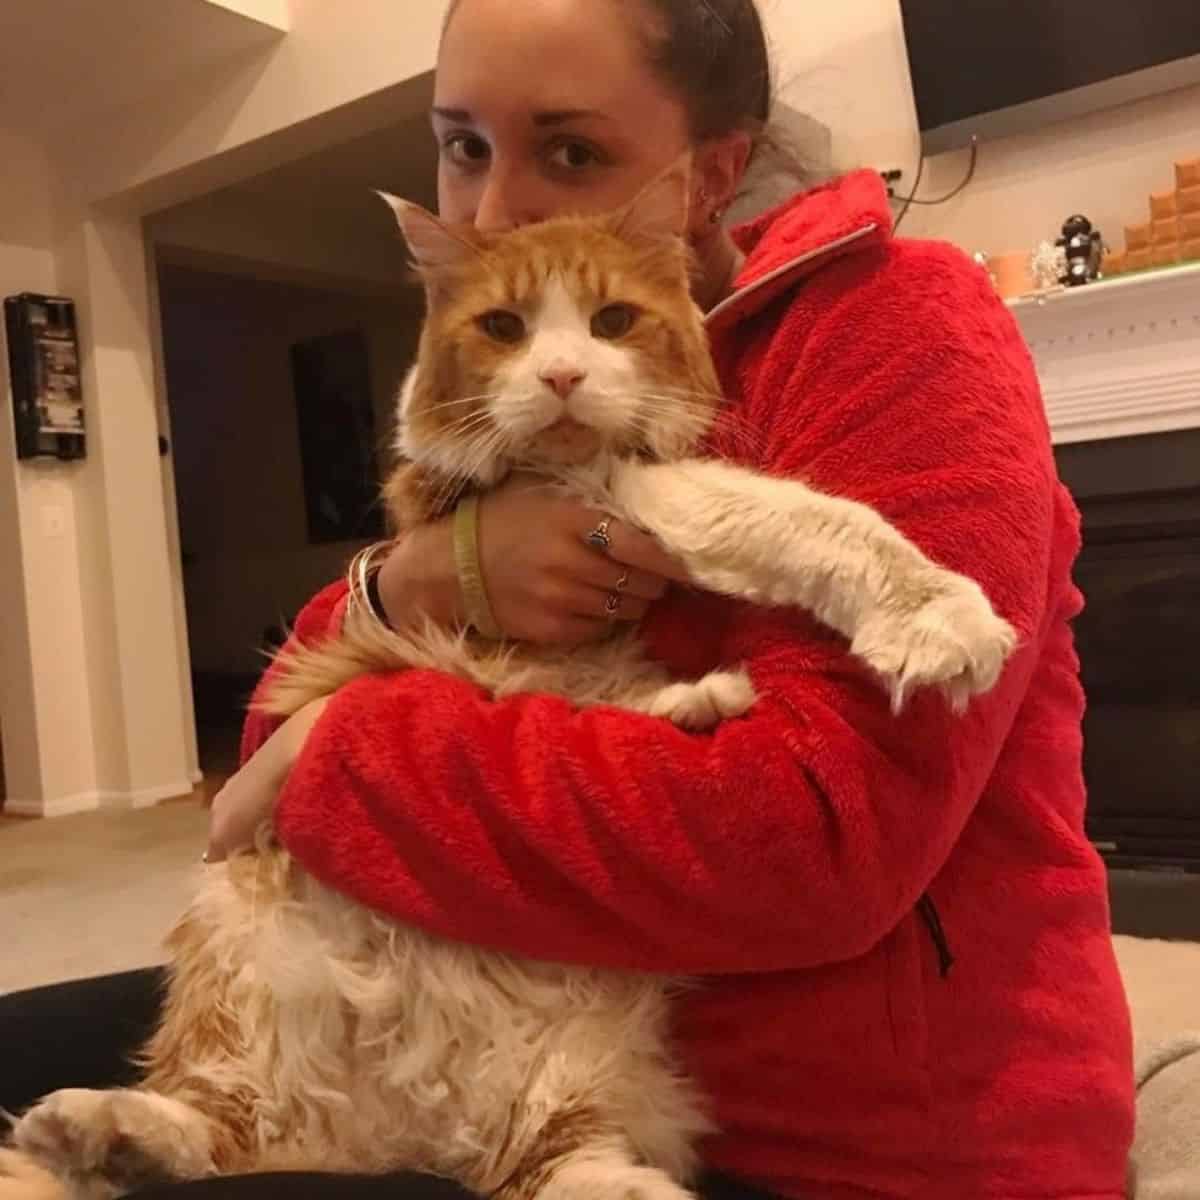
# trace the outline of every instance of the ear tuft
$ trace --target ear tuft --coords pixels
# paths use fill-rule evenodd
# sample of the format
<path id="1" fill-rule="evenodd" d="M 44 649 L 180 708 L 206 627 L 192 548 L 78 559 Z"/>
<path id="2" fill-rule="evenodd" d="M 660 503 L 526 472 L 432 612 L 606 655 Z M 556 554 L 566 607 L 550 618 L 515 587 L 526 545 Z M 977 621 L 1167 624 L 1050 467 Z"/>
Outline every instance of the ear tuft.
<path id="1" fill-rule="evenodd" d="M 424 271 L 434 271 L 458 265 L 475 254 L 478 250 L 462 233 L 454 230 L 439 218 L 421 206 L 378 190 L 378 195 L 389 205 L 418 267 Z"/>

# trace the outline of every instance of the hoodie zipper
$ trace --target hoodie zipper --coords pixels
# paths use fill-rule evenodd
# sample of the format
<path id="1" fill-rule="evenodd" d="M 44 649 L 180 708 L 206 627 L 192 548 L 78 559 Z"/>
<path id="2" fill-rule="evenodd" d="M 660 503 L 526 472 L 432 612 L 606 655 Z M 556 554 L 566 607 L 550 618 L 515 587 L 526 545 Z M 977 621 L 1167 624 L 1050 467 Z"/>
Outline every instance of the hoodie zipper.
<path id="1" fill-rule="evenodd" d="M 925 893 L 917 903 L 917 910 L 926 926 L 937 953 L 941 978 L 946 979 L 956 961 L 938 911 L 934 902 L 929 894 Z"/>
<path id="2" fill-rule="evenodd" d="M 878 229 L 876 221 L 870 223 L 842 237 L 800 255 L 733 293 L 709 310 L 704 319 L 706 325 L 710 325 L 750 295 L 792 271 L 824 255 L 831 253 L 870 235 Z"/>

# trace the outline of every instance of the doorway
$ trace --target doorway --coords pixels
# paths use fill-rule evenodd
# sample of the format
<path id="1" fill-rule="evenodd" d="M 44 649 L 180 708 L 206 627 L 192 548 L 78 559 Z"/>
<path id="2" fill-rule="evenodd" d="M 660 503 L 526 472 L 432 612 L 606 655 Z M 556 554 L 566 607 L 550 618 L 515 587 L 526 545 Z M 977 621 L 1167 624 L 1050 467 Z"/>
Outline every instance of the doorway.
<path id="1" fill-rule="evenodd" d="M 145 222 L 158 305 L 165 493 L 174 513 L 199 767 L 210 795 L 235 768 L 246 702 L 271 652 L 308 598 L 341 575 L 353 553 L 381 533 L 376 487 L 390 466 L 396 390 L 416 349 L 422 308 L 390 210 L 371 190 L 377 188 L 433 205 L 435 150 L 423 115 L 337 144 L 246 181 L 155 214 Z"/>

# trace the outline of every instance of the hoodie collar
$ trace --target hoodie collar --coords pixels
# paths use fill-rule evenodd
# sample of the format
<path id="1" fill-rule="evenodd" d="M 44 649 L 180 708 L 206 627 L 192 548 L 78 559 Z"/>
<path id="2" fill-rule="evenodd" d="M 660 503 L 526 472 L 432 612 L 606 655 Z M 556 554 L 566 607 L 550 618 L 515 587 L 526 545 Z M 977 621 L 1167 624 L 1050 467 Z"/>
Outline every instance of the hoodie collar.
<path id="1" fill-rule="evenodd" d="M 892 222 L 886 190 L 880 177 L 872 170 L 858 170 L 796 196 L 750 222 L 733 230 L 734 240 L 746 256 L 733 293 L 708 312 L 706 322 L 710 333 L 734 324 L 758 312 L 825 263 L 848 253 L 885 244 L 891 237 Z"/>

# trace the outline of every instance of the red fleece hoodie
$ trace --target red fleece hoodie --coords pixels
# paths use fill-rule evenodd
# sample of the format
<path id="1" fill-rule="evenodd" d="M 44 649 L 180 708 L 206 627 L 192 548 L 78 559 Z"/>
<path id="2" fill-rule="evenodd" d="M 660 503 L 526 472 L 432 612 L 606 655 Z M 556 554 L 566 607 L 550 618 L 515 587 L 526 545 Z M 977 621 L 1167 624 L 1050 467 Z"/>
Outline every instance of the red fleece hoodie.
<path id="1" fill-rule="evenodd" d="M 750 714 L 701 737 L 645 716 L 532 694 L 494 702 L 463 681 L 428 671 L 362 677 L 335 695 L 310 737 L 278 802 L 277 829 L 284 843 L 315 876 L 370 906 L 447 937 L 533 957 L 698 976 L 702 985 L 679 1002 L 677 1032 L 684 1060 L 713 1098 L 722 1132 L 705 1147 L 707 1164 L 807 1200 L 1035 1198 L 1121 1200 L 1133 1118 L 1129 1019 L 1110 944 L 1104 870 L 1084 835 L 1080 726 L 1083 703 L 1069 623 L 1082 603 L 1069 575 L 1079 544 L 1077 513 L 1056 474 L 1035 373 L 1017 330 L 980 270 L 946 245 L 891 239 L 887 201 L 875 176 L 861 171 L 798 198 L 737 234 L 748 256 L 735 295 L 709 317 L 714 354 L 733 413 L 755 436 L 716 436 L 717 452 L 871 504 L 941 563 L 977 578 L 1023 641 L 997 688 L 957 719 L 936 694 L 919 695 L 900 718 L 838 640 L 800 612 L 766 610 L 676 589 L 645 624 L 651 651 L 684 675 L 745 661 L 762 698 Z M 296 636 L 318 640 L 335 620 L 344 589 L 335 585 L 310 602 Z M 252 752 L 271 727 L 251 717 L 243 748 Z"/>

